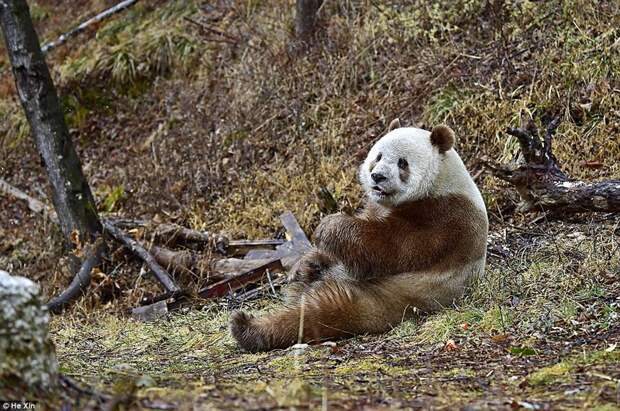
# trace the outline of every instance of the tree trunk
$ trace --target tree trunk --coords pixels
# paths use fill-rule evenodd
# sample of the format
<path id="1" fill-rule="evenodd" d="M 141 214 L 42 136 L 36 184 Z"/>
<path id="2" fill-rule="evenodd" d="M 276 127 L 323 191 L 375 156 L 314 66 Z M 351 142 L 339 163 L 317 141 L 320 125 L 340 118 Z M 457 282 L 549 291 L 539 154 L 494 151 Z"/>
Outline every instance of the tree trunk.
<path id="1" fill-rule="evenodd" d="M 100 231 L 100 225 L 91 191 L 83 174 L 80 162 L 69 135 L 64 119 L 63 112 L 48 69 L 39 45 L 38 37 L 34 29 L 26 0 L 1 0 L 0 5 L 0 24 L 2 28 L 20 100 L 25 111 L 39 152 L 44 161 L 52 188 L 54 205 L 68 247 L 72 247 L 76 233 L 82 242 L 92 242 Z"/>
<path id="2" fill-rule="evenodd" d="M 314 34 L 317 20 L 317 13 L 324 0 L 297 0 L 296 3 L 295 32 L 298 39 L 303 42 L 308 43 Z"/>

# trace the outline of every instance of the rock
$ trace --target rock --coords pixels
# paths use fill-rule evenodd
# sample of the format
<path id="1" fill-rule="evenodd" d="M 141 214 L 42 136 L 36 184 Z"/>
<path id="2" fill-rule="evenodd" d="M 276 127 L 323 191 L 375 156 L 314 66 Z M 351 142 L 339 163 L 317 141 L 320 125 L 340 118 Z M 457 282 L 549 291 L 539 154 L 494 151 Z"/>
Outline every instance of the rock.
<path id="1" fill-rule="evenodd" d="M 39 298 L 39 287 L 34 283 L 26 278 L 13 276 L 4 271 L 0 270 L 0 395 L 7 392 L 12 394 L 47 391 L 55 387 L 57 381 L 58 367 L 54 348 L 48 334 L 49 314 Z"/>
<path id="2" fill-rule="evenodd" d="M 132 309 L 132 318 L 144 322 L 151 322 L 166 317 L 168 310 L 166 301 L 160 301 L 150 305 L 138 307 Z"/>

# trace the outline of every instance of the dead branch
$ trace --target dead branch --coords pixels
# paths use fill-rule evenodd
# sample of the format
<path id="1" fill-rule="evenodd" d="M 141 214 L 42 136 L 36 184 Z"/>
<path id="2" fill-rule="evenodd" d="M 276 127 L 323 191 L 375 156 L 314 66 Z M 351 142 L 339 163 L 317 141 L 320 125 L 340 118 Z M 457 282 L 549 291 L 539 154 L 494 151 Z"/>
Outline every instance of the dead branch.
<path id="1" fill-rule="evenodd" d="M 210 33 L 216 35 L 220 37 L 219 39 L 209 39 L 212 40 L 216 40 L 232 44 L 236 44 L 240 42 L 240 39 L 228 33 L 218 29 L 210 26 L 211 25 L 204 24 L 189 17 L 184 17 L 184 21 L 185 20 L 193 24 L 198 27 L 201 31 Z"/>
<path id="2" fill-rule="evenodd" d="M 125 0 L 112 7 L 107 9 L 93 17 L 81 23 L 67 32 L 61 35 L 54 41 L 46 43 L 41 49 L 44 54 L 57 47 L 65 43 L 69 39 L 77 35 L 85 30 L 92 25 L 101 21 L 113 15 L 126 9 L 135 4 L 139 0 Z"/>
<path id="3" fill-rule="evenodd" d="M 55 211 L 45 204 L 39 200 L 30 196 L 23 191 L 11 185 L 4 180 L 0 178 L 0 190 L 6 194 L 27 202 L 28 208 L 32 211 L 36 213 L 42 214 L 50 218 L 53 222 L 58 223 L 58 219 Z"/>
<path id="4" fill-rule="evenodd" d="M 247 271 L 249 271 L 266 264 L 278 258 L 276 255 L 269 258 L 257 259 L 247 259 L 229 258 L 217 260 L 213 264 L 213 270 L 219 273 L 224 274 L 229 277 L 235 276 Z"/>
<path id="5" fill-rule="evenodd" d="M 153 245 L 148 248 L 149 251 L 158 263 L 175 273 L 201 274 L 208 271 L 208 260 L 203 259 L 198 255 L 188 250 L 176 251 Z"/>
<path id="6" fill-rule="evenodd" d="M 152 230 L 152 235 L 156 238 L 165 241 L 167 245 L 181 243 L 203 243 L 211 245 L 218 251 L 225 251 L 229 246 L 230 241 L 227 237 L 217 234 L 212 234 L 206 231 L 193 230 L 176 224 L 165 223 L 161 224 L 157 224 L 145 220 L 121 218 L 107 218 L 115 226 L 122 229 L 130 229 L 138 227 L 144 228 L 148 230 Z"/>
<path id="7" fill-rule="evenodd" d="M 271 248 L 279 246 L 285 243 L 285 240 L 277 239 L 260 239 L 256 240 L 233 240 L 229 241 L 225 249 L 227 255 L 243 255 L 247 253 L 252 250 L 256 249 Z"/>
<path id="8" fill-rule="evenodd" d="M 73 300 L 84 293 L 90 284 L 92 271 L 95 267 L 99 265 L 106 247 L 105 243 L 100 236 L 95 243 L 90 245 L 86 253 L 81 267 L 74 277 L 70 285 L 59 295 L 51 299 L 47 304 L 48 309 L 53 313 L 59 313 Z"/>
<path id="9" fill-rule="evenodd" d="M 494 176 L 510 183 L 515 186 L 522 200 L 518 210 L 525 212 L 532 211 L 548 211 L 558 214 L 565 214 L 588 211 L 603 212 L 620 212 L 620 180 L 611 180 L 599 182 L 584 182 L 571 179 L 561 170 L 552 151 L 552 141 L 553 135 L 559 124 L 559 118 L 555 118 L 547 124 L 544 138 L 540 138 L 537 129 L 532 120 L 523 128 L 508 128 L 506 132 L 518 139 L 525 164 L 495 165 L 488 162 L 484 163 Z"/>
<path id="10" fill-rule="evenodd" d="M 169 292 L 180 290 L 163 267 L 158 263 L 150 253 L 135 240 L 129 236 L 125 234 L 110 221 L 104 219 L 102 222 L 104 229 L 107 232 L 118 241 L 125 245 L 130 251 L 144 261 L 153 272 L 157 279 L 164 287 Z"/>

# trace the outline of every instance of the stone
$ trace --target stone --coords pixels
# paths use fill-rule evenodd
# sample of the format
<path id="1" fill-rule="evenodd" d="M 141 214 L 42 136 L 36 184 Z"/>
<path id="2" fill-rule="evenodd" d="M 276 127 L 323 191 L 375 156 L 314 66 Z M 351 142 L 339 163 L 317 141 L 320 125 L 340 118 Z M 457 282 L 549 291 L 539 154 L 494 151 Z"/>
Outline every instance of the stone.
<path id="1" fill-rule="evenodd" d="M 39 298 L 39 286 L 24 277 L 12 276 L 4 271 L 0 270 L 0 393 L 23 393 L 49 391 L 57 385 L 58 367 L 54 347 L 49 337 L 49 314 Z"/>

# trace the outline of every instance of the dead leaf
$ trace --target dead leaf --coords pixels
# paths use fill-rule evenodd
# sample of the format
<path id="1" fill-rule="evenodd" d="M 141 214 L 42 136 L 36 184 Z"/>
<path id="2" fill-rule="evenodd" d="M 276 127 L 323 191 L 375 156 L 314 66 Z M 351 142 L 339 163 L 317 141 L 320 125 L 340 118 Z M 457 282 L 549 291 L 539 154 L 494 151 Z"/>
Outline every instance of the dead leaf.
<path id="1" fill-rule="evenodd" d="M 454 351 L 459 349 L 459 347 L 456 342 L 452 339 L 450 339 L 445 343 L 444 347 L 444 351 Z"/>
<path id="2" fill-rule="evenodd" d="M 585 161 L 581 161 L 580 164 L 583 167 L 593 169 L 598 169 L 603 167 L 604 165 L 601 161 L 595 160 L 583 160 Z"/>
<path id="3" fill-rule="evenodd" d="M 492 341 L 496 343 L 499 343 L 506 342 L 510 336 L 509 332 L 505 334 L 502 334 L 491 336 Z"/>

